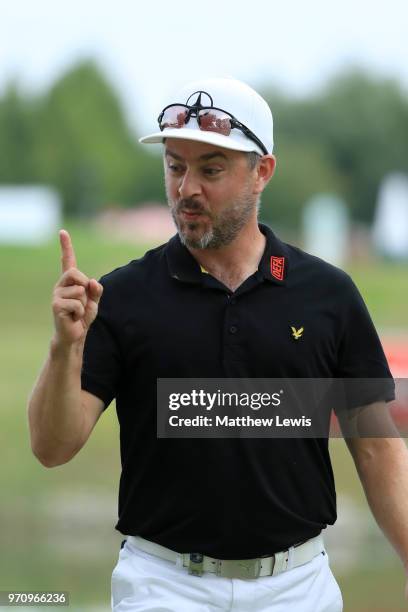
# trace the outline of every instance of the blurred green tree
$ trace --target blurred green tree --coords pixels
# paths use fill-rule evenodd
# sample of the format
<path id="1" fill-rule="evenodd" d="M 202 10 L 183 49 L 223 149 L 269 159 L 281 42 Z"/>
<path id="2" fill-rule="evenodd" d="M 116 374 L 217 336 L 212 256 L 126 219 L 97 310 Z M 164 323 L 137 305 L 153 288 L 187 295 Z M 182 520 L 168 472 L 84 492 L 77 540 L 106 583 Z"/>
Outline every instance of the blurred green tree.
<path id="1" fill-rule="evenodd" d="M 36 168 L 39 179 L 57 186 L 64 196 L 65 209 L 68 214 L 88 214 L 106 203 L 134 203 L 140 196 L 138 184 L 144 182 L 143 163 L 144 156 L 125 120 L 117 95 L 96 64 L 88 60 L 75 67 L 59 79 L 39 103 L 35 128 L 37 147 Z"/>
<path id="2" fill-rule="evenodd" d="M 373 217 L 378 189 L 382 179 L 389 171 L 398 170 L 408 172 L 408 100 L 398 83 L 391 80 L 374 78 L 362 71 L 356 69 L 337 75 L 320 92 L 303 99 L 290 99 L 278 91 L 270 89 L 264 93 L 274 112 L 276 151 L 278 159 L 277 174 L 265 198 L 265 216 L 274 215 L 286 224 L 297 226 L 302 206 L 312 193 L 324 190 L 338 193 L 347 203 L 354 219 L 369 223 Z"/>
<path id="3" fill-rule="evenodd" d="M 0 183 L 25 183 L 35 179 L 35 172 L 33 160 L 35 145 L 31 127 L 33 119 L 32 115 L 33 109 L 29 100 L 19 92 L 16 82 L 10 82 L 6 88 L 0 103 Z"/>

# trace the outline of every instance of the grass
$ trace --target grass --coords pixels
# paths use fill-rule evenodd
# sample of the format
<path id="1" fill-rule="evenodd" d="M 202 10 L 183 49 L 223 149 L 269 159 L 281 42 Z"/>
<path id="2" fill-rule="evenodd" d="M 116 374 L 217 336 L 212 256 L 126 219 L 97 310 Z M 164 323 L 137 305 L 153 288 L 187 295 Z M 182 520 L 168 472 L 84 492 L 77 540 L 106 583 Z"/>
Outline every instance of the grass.
<path id="1" fill-rule="evenodd" d="M 27 398 L 45 358 L 53 329 L 50 302 L 52 289 L 61 273 L 58 239 L 42 248 L 0 247 L 1 279 L 0 360 L 2 364 L 0 391 L 2 399 L 2 427 L 0 433 L 2 453 L 0 522 L 1 526 L 0 589 L 57 589 L 70 591 L 72 608 L 82 610 L 95 606 L 100 610 L 109 609 L 109 591 L 110 575 L 116 560 L 121 537 L 114 529 L 120 468 L 118 426 L 113 405 L 104 413 L 86 446 L 69 464 L 50 470 L 43 468 L 32 456 L 29 444 L 26 410 Z M 359 612 L 366 610 L 403 610 L 403 575 L 398 561 L 379 535 L 376 547 L 380 561 L 364 558 L 351 572 L 338 567 L 335 555 L 331 557 L 333 569 L 343 589 L 347 610 Z M 407 267 L 382 264 L 375 267 L 356 267 L 349 270 L 365 298 L 378 329 L 408 329 L 406 306 L 408 296 Z M 85 225 L 69 224 L 80 269 L 95 278 L 145 253 L 145 247 L 118 243 L 102 237 Z M 342 440 L 331 440 L 331 446 L 339 496 L 350 498 L 368 522 L 370 516 L 350 457 Z"/>
<path id="2" fill-rule="evenodd" d="M 377 327 L 384 330 L 396 330 L 407 333 L 408 329 L 407 301 L 408 297 L 408 265 L 377 263 L 370 265 L 356 265 L 346 267 L 346 271 L 350 274 L 363 295 L 372 317 Z"/>

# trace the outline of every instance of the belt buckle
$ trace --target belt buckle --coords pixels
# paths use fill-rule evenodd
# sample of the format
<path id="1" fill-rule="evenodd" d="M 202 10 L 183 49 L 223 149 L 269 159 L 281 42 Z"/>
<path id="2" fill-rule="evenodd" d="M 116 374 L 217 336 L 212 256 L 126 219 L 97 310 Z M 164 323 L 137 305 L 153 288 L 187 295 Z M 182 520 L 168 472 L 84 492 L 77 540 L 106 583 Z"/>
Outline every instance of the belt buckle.
<path id="1" fill-rule="evenodd" d="M 203 573 L 203 569 L 204 555 L 200 553 L 191 553 L 189 560 L 189 574 L 196 576 L 201 577 Z"/>
<path id="2" fill-rule="evenodd" d="M 229 578 L 252 579 L 259 577 L 261 568 L 261 561 L 260 557 L 255 559 L 233 560 L 217 560 L 216 565 L 216 574 L 219 576 Z"/>

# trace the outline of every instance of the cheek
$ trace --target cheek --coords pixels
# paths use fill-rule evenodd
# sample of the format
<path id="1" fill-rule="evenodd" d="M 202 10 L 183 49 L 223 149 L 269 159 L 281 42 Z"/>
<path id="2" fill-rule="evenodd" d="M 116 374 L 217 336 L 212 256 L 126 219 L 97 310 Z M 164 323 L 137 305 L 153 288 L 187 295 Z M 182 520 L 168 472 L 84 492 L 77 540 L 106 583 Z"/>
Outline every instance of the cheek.
<path id="1" fill-rule="evenodd" d="M 214 203 L 217 203 L 222 209 L 225 203 L 231 201 L 229 200 L 234 199 L 237 191 L 237 184 L 235 178 L 231 177 L 230 179 L 218 182 L 213 183 L 208 189 L 208 196 L 213 198 Z"/>
<path id="2" fill-rule="evenodd" d="M 165 181 L 164 179 L 166 194 L 169 196 L 173 199 L 178 195 L 179 182 L 176 178 L 171 176 L 167 174 L 165 174 Z"/>

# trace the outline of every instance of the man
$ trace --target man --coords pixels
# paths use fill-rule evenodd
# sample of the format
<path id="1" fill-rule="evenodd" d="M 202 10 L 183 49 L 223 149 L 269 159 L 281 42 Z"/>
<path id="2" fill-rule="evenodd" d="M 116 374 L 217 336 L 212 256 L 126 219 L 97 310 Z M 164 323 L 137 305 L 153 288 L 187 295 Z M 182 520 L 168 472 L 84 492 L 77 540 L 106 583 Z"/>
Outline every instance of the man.
<path id="1" fill-rule="evenodd" d="M 122 468 L 117 529 L 127 536 L 112 576 L 112 606 L 114 610 L 171 610 L 178 611 L 237 610 L 317 612 L 342 610 L 342 595 L 329 567 L 321 531 L 336 520 L 334 484 L 326 438 L 205 438 L 165 439 L 157 437 L 156 394 L 160 379 L 357 378 L 390 379 L 390 374 L 378 337 L 362 300 L 350 278 L 341 271 L 281 241 L 256 219 L 260 197 L 274 172 L 272 115 L 267 104 L 254 90 L 234 79 L 209 79 L 188 84 L 159 115 L 159 131 L 140 140 L 145 143 L 164 142 L 164 172 L 168 202 L 178 233 L 166 244 L 103 277 L 100 283 L 79 271 L 68 232 L 60 231 L 63 273 L 53 292 L 55 331 L 48 358 L 29 402 L 29 419 L 33 452 L 47 468 L 69 461 L 85 443 L 103 410 L 116 398 L 120 435 Z M 349 438 L 348 443 L 374 515 L 408 569 L 408 457 L 401 439 Z M 393 395 L 382 391 L 371 399 L 380 409 Z"/>

